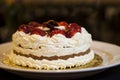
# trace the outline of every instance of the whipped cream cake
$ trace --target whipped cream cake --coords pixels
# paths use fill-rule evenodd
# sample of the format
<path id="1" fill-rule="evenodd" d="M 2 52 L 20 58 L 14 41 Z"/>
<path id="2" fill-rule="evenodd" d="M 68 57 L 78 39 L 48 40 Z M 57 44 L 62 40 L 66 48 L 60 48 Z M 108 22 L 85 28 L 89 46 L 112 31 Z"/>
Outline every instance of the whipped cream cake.
<path id="1" fill-rule="evenodd" d="M 32 68 L 43 70 L 56 70 L 70 68 L 87 64 L 88 63 L 94 59 L 95 55 L 94 51 L 90 49 L 92 41 L 91 34 L 88 33 L 84 27 L 82 27 L 76 23 L 68 23 L 64 21 L 58 22 L 53 20 L 49 20 L 49 21 L 41 23 L 35 22 L 31 22 L 27 24 L 20 25 L 18 29 L 13 35 L 12 37 L 13 49 L 10 53 L 11 54 L 7 54 L 7 56 L 12 63 L 17 65 Z"/>

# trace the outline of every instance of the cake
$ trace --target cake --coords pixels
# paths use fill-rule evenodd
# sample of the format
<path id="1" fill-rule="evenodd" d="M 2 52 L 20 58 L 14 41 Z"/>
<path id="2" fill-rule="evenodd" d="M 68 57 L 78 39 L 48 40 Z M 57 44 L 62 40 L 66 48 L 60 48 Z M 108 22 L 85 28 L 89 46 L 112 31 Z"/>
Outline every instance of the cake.
<path id="1" fill-rule="evenodd" d="M 87 32 L 85 28 L 83 27 L 82 27 L 76 23 L 68 23 L 64 21 L 59 22 L 52 20 L 47 21 L 42 23 L 35 22 L 31 22 L 27 24 L 20 25 L 17 31 L 13 34 L 12 38 L 13 50 L 7 56 L 12 63 L 17 65 L 26 67 L 31 68 L 33 68 L 41 70 L 56 70 L 70 68 L 87 64 L 88 63 L 94 59 L 95 55 L 94 51 L 90 49 L 92 41 L 91 34 Z"/>

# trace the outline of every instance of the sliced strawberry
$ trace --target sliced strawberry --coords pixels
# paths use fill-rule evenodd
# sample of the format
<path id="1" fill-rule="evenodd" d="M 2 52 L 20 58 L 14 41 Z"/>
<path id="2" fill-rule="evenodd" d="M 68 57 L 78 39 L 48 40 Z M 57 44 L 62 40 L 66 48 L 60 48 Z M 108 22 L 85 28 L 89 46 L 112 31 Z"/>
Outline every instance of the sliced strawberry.
<path id="1" fill-rule="evenodd" d="M 79 24 L 73 23 L 71 23 L 67 26 L 71 29 L 72 28 L 77 30 L 77 32 L 81 32 L 81 26 L 77 25 Z"/>
<path id="2" fill-rule="evenodd" d="M 54 30 L 50 33 L 50 37 L 51 37 L 56 34 L 61 34 L 65 35 L 65 32 L 62 30 Z"/>
<path id="3" fill-rule="evenodd" d="M 76 34 L 77 32 L 81 32 L 81 28 L 78 24 L 74 23 L 71 23 L 68 25 L 69 29 L 66 34 L 67 34 L 67 37 L 70 38 Z"/>
<path id="4" fill-rule="evenodd" d="M 68 23 L 64 21 L 62 21 L 57 23 L 59 24 L 57 25 L 61 26 L 65 26 L 66 30 L 68 27 Z"/>
<path id="5" fill-rule="evenodd" d="M 69 38 L 73 37 L 78 31 L 75 29 L 72 28 L 70 29 L 69 30 L 66 34 L 67 34 L 66 37 Z"/>
<path id="6" fill-rule="evenodd" d="M 30 31 L 30 30 L 28 26 L 24 24 L 22 25 L 20 25 L 18 29 L 18 31 L 22 31 L 26 33 L 27 35 Z"/>
<path id="7" fill-rule="evenodd" d="M 31 32 L 31 34 L 39 34 L 37 35 L 45 36 L 46 35 L 45 31 L 42 30 L 37 28 L 33 28 Z"/>

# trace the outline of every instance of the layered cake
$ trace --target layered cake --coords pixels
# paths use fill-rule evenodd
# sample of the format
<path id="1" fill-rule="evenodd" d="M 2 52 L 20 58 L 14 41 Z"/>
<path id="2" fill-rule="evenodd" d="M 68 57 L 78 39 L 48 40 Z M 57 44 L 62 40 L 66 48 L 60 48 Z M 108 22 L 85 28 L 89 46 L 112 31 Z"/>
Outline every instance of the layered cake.
<path id="1" fill-rule="evenodd" d="M 43 70 L 56 70 L 70 68 L 87 64 L 88 63 L 93 60 L 95 56 L 94 51 L 90 49 L 90 48 L 92 41 L 91 34 L 88 33 L 84 27 L 82 27 L 76 23 L 68 23 L 64 21 L 59 22 L 52 20 L 48 20 L 50 21 L 42 22 L 44 23 L 31 22 L 27 24 L 20 25 L 17 31 L 13 34 L 12 39 L 13 45 L 13 49 L 10 54 L 7 55 L 10 61 L 11 62 L 17 65 L 32 68 Z"/>

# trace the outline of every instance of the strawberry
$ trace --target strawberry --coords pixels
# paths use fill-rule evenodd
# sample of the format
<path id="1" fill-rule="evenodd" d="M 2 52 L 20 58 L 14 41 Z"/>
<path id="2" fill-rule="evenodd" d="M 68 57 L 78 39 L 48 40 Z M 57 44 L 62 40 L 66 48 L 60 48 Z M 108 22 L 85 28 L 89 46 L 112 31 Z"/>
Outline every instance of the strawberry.
<path id="1" fill-rule="evenodd" d="M 23 24 L 19 26 L 18 31 L 22 31 L 26 33 L 27 35 L 30 31 L 30 30 L 28 26 L 24 24 Z"/>
<path id="2" fill-rule="evenodd" d="M 81 28 L 78 24 L 74 23 L 71 23 L 68 25 L 69 29 L 66 34 L 67 34 L 67 37 L 70 38 L 76 34 L 74 33 L 81 32 Z"/>
<path id="3" fill-rule="evenodd" d="M 67 26 L 70 28 L 76 29 L 78 31 L 76 32 L 81 32 L 81 26 L 79 26 L 79 25 L 75 23 L 71 23 Z"/>
<path id="4" fill-rule="evenodd" d="M 33 28 L 31 32 L 31 34 L 39 34 L 37 35 L 45 36 L 46 35 L 45 31 L 42 30 L 37 28 Z"/>
<path id="5" fill-rule="evenodd" d="M 51 34 L 50 32 L 50 37 L 51 37 L 56 34 L 61 34 L 65 35 L 65 32 L 62 30 L 52 30 Z"/>
<path id="6" fill-rule="evenodd" d="M 75 35 L 75 33 L 79 32 L 75 29 L 72 28 L 70 29 L 69 30 L 66 34 L 67 34 L 66 37 L 69 38 L 70 38 Z"/>
<path id="7" fill-rule="evenodd" d="M 65 29 L 68 29 L 68 23 L 64 21 L 60 21 L 62 22 L 58 22 L 58 25 L 61 26 L 65 26 Z"/>

